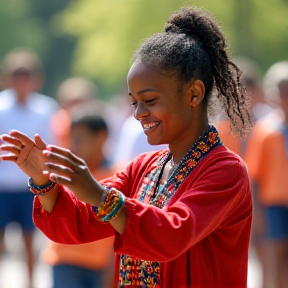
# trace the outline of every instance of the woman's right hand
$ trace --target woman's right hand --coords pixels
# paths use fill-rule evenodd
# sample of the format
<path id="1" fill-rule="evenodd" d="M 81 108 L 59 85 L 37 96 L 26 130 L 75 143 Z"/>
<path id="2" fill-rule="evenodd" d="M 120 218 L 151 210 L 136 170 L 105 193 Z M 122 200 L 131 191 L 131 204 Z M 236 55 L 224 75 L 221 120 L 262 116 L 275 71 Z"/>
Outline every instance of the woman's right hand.
<path id="1" fill-rule="evenodd" d="M 28 176 L 33 178 L 34 182 L 38 185 L 42 185 L 46 183 L 49 179 L 49 174 L 43 174 L 45 161 L 42 152 L 46 148 L 46 144 L 44 142 L 38 134 L 35 135 L 34 141 L 24 134 L 15 130 L 13 130 L 6 134 L 1 135 L 1 140 L 5 141 L 0 144 L 0 160 L 7 161 L 11 161 L 17 164 L 22 171 Z"/>

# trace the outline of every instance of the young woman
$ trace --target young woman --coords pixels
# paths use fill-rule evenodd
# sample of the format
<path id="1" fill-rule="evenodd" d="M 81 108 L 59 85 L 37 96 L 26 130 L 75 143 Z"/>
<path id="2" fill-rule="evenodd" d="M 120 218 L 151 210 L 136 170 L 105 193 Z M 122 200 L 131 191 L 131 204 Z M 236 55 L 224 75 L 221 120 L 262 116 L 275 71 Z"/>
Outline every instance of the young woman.
<path id="1" fill-rule="evenodd" d="M 99 182 L 92 177 L 85 163 L 68 150 L 53 146 L 45 146 L 38 134 L 33 141 L 18 131 L 12 131 L 7 135 L 2 135 L 2 139 L 8 143 L 1 147 L 10 154 L 1 156 L 2 160 L 14 161 L 29 177 L 30 190 L 35 194 L 33 217 L 35 225 L 54 241 L 69 244 L 83 243 L 115 235 L 116 268 L 115 287 L 182 287 L 228 287 L 241 288 L 247 286 L 247 269 L 252 207 L 248 175 L 244 162 L 221 143 L 216 129 L 208 123 L 208 103 L 213 91 L 226 112 L 235 131 L 244 137 L 251 127 L 245 92 L 240 83 L 240 71 L 227 55 L 225 38 L 213 17 L 200 9 L 186 7 L 172 14 L 165 26 L 164 32 L 153 35 L 143 42 L 135 54 L 134 62 L 128 74 L 128 89 L 135 112 L 135 117 L 141 124 L 150 144 L 169 144 L 169 149 L 142 154 L 129 164 L 125 171 L 118 172 L 114 177 Z M 74 195 L 67 193 L 65 186 L 73 191 Z"/>

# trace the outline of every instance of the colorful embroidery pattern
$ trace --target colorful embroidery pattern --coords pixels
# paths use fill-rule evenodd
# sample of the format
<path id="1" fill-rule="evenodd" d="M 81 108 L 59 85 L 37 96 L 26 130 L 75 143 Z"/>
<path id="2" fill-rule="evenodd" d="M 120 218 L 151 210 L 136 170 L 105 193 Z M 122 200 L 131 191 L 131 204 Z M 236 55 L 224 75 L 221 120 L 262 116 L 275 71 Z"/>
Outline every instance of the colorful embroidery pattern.
<path id="1" fill-rule="evenodd" d="M 127 287 L 131 286 L 133 287 L 154 288 L 158 288 L 160 275 L 160 263 L 158 262 L 140 260 L 132 257 L 128 255 L 120 255 L 120 266 L 119 279 L 120 287 Z M 156 188 L 157 182 L 161 172 L 161 168 L 157 167 L 146 175 L 145 176 L 142 184 L 137 195 L 139 201 L 149 204 L 150 200 L 153 195 Z M 163 187 L 166 183 L 166 181 L 160 181 L 159 188 Z"/>
<path id="2" fill-rule="evenodd" d="M 159 165 L 158 167 L 150 172 L 143 178 L 143 182 L 137 194 L 137 196 L 140 202 L 144 203 L 149 204 L 152 197 L 154 195 L 157 183 L 160 176 L 162 167 L 161 166 L 159 170 Z M 161 180 L 159 184 L 159 188 L 162 187 L 160 188 L 164 187 L 165 184 L 166 186 L 167 181 L 165 181 Z"/>
<path id="3" fill-rule="evenodd" d="M 169 151 L 160 156 L 157 167 L 151 171 L 143 178 L 143 182 L 137 194 L 139 201 L 162 208 L 167 204 L 180 185 L 195 168 L 200 161 L 202 159 L 214 148 L 222 144 L 218 136 L 218 133 L 214 126 L 209 126 L 208 130 L 202 134 L 189 150 L 179 164 L 176 170 L 172 173 L 167 182 L 160 182 L 157 188 L 158 180 L 166 163 L 171 159 L 172 155 Z M 126 255 L 120 255 L 120 264 L 119 279 L 120 287 L 127 287 L 131 286 L 136 287 L 151 288 L 155 288 L 159 287 L 160 273 L 160 263 L 151 261 L 140 260 Z"/>
<path id="4" fill-rule="evenodd" d="M 120 269 L 121 273 L 119 278 L 120 282 L 120 287 L 127 287 L 131 286 L 133 287 L 154 288 L 161 288 L 156 284 L 159 282 L 160 274 L 160 264 L 157 262 L 149 261 L 145 261 L 134 258 L 127 255 L 121 255 L 120 260 Z"/>
<path id="5" fill-rule="evenodd" d="M 179 164 L 177 168 L 171 175 L 166 184 L 157 194 L 150 204 L 154 205 L 160 208 L 164 207 L 166 205 L 180 185 L 195 168 L 200 161 L 202 159 L 213 149 L 218 146 L 223 144 L 218 136 L 218 133 L 215 127 L 211 125 L 208 130 L 203 133 L 189 150 Z M 168 152 L 164 160 L 164 164 L 172 157 L 171 152 Z"/>

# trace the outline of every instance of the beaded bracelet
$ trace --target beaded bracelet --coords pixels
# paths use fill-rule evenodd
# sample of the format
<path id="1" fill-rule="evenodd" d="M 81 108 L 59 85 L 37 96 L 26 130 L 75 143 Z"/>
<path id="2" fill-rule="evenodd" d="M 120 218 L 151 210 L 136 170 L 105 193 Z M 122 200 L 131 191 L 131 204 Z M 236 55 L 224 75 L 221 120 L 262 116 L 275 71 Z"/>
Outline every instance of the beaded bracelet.
<path id="1" fill-rule="evenodd" d="M 96 218 L 101 221 L 104 222 L 108 222 L 116 218 L 119 214 L 125 203 L 125 199 L 124 194 L 114 188 L 111 188 L 110 190 L 103 192 L 105 193 L 103 199 L 99 205 L 100 206 L 91 206 Z"/>
<path id="2" fill-rule="evenodd" d="M 28 187 L 29 187 L 31 192 L 35 195 L 42 196 L 40 195 L 44 195 L 53 189 L 56 184 L 56 183 L 49 180 L 46 184 L 39 186 L 35 184 L 35 183 L 31 176 L 28 180 Z"/>

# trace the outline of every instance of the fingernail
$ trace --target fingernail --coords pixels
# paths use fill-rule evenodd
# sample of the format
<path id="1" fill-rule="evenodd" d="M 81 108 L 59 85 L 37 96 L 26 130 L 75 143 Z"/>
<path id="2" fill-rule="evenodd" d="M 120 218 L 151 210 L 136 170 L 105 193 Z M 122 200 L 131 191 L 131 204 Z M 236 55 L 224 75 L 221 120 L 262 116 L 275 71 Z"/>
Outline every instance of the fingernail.
<path id="1" fill-rule="evenodd" d="M 57 183 L 57 176 L 56 175 L 52 173 L 51 175 L 50 173 L 50 180 L 53 182 Z"/>
<path id="2" fill-rule="evenodd" d="M 46 150 L 43 150 L 42 153 L 43 155 L 48 156 L 51 154 L 50 151 Z"/>
<path id="3" fill-rule="evenodd" d="M 52 147 L 49 145 L 47 145 L 46 148 L 47 150 L 51 151 Z"/>

